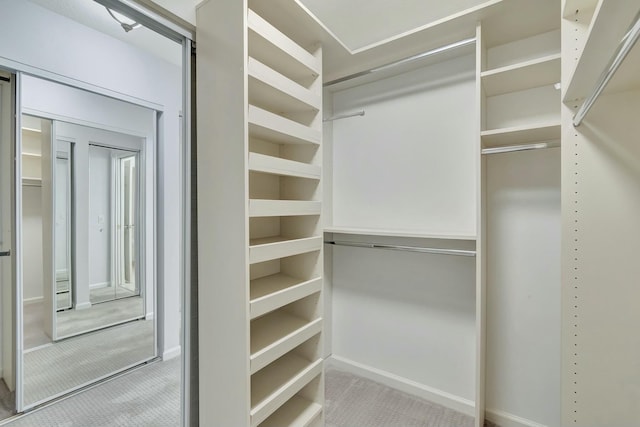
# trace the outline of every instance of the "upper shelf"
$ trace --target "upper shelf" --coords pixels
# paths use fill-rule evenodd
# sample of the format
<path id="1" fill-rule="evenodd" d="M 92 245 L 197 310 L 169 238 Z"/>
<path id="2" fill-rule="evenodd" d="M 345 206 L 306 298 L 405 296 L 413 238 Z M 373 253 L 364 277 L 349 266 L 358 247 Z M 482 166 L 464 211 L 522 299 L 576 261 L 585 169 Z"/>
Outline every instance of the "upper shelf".
<path id="1" fill-rule="evenodd" d="M 561 126 L 559 122 L 536 124 L 506 128 L 487 130 L 481 132 L 482 143 L 484 148 L 511 145 L 518 145 L 536 142 L 549 141 L 560 139 L 561 135 Z"/>
<path id="2" fill-rule="evenodd" d="M 321 97 L 257 60 L 257 59 L 249 57 L 248 62 L 249 90 L 249 100 L 251 104 L 264 106 L 274 111 L 285 112 L 289 112 L 308 111 L 313 110 L 318 111 L 321 107 Z"/>
<path id="3" fill-rule="evenodd" d="M 268 174 L 313 179 L 320 179 L 321 175 L 321 167 L 317 165 L 309 164 L 251 152 L 249 154 L 249 171 L 260 172 Z"/>
<path id="4" fill-rule="evenodd" d="M 401 230 L 379 229 L 370 229 L 349 227 L 332 226 L 334 227 L 325 227 L 323 232 L 333 233 L 357 235 L 382 236 L 416 238 L 433 239 L 456 240 L 476 241 L 476 235 L 469 235 L 450 233 L 444 233 L 440 234 L 436 233 L 431 233 L 414 230 Z"/>
<path id="5" fill-rule="evenodd" d="M 559 53 L 520 63 L 486 71 L 481 73 L 482 81 L 486 96 L 493 96 L 543 86 L 554 84 L 560 82 L 561 76 L 561 56 Z"/>
<path id="6" fill-rule="evenodd" d="M 289 144 L 320 144 L 321 140 L 321 132 L 296 122 L 255 106 L 249 104 L 248 113 L 249 130 L 251 135 L 263 140 L 271 142 Z"/>
<path id="7" fill-rule="evenodd" d="M 300 46 L 249 8 L 248 12 L 249 46 L 249 55 L 268 65 L 277 66 L 278 70 L 294 80 L 306 80 L 309 76 L 316 77 L 320 74 L 322 68 L 320 58 L 316 57 Z"/>
<path id="8" fill-rule="evenodd" d="M 601 74 L 606 67 L 640 8 L 640 4 L 636 1 L 604 0 L 599 0 L 588 31 L 585 45 L 564 93 L 564 100 L 569 101 L 583 98 L 589 95 L 594 88 Z M 610 93 L 624 90 L 640 88 L 640 48 L 637 44 L 622 64 L 606 88 L 603 93 Z"/>

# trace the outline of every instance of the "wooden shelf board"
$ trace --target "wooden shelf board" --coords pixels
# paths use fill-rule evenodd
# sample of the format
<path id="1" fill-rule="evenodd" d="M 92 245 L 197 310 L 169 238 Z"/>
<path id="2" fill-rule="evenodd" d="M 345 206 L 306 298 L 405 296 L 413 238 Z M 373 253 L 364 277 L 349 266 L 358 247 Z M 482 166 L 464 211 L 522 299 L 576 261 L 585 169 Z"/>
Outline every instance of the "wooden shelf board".
<path id="1" fill-rule="evenodd" d="M 585 46 L 572 75 L 569 79 L 563 100 L 568 101 L 584 98 L 590 94 L 608 63 L 640 7 L 637 2 L 629 1 L 606 1 L 600 0 L 597 6 L 588 31 Z M 637 44 L 622 65 L 603 93 L 610 93 L 640 87 L 640 48 Z"/>
<path id="2" fill-rule="evenodd" d="M 249 132 L 253 136 L 266 141 L 285 144 L 320 144 L 321 138 L 321 131 L 316 130 L 253 105 L 249 105 L 248 114 Z"/>
<path id="3" fill-rule="evenodd" d="M 303 280 L 280 273 L 277 274 L 268 276 L 257 279 L 251 281 L 250 288 L 250 318 L 252 319 L 279 308 L 290 303 L 320 291 L 322 286 L 322 280 L 319 276 L 308 280 Z"/>
<path id="4" fill-rule="evenodd" d="M 43 154 L 37 153 L 22 152 L 22 156 L 28 157 L 41 158 Z"/>
<path id="5" fill-rule="evenodd" d="M 561 56 L 559 53 L 534 60 L 486 71 L 481 74 L 483 86 L 486 96 L 492 96 L 529 89 L 537 87 L 551 85 L 560 82 L 561 78 Z"/>
<path id="6" fill-rule="evenodd" d="M 294 353 L 290 352 L 263 369 L 252 375 L 251 380 L 251 426 L 255 427 L 267 418 L 297 393 L 306 385 L 322 372 L 322 359 L 312 362 Z"/>
<path id="7" fill-rule="evenodd" d="M 256 217 L 290 216 L 320 215 L 321 211 L 321 202 L 317 201 L 278 200 L 250 199 L 249 202 L 249 217 Z"/>
<path id="8" fill-rule="evenodd" d="M 249 170 L 252 171 L 284 176 L 288 176 L 313 179 L 320 179 L 321 175 L 321 167 L 317 165 L 308 164 L 256 153 L 249 153 Z"/>
<path id="9" fill-rule="evenodd" d="M 256 105 L 260 105 L 273 111 L 284 113 L 311 111 L 319 111 L 321 107 L 321 97 L 255 59 L 250 57 L 248 61 L 249 91 L 249 103 Z"/>
<path id="10" fill-rule="evenodd" d="M 368 229 L 351 227 L 333 226 L 333 227 L 324 227 L 324 233 L 333 233 L 359 235 L 383 236 L 398 237 L 420 238 L 431 239 L 456 240 L 475 241 L 477 236 L 472 235 L 449 233 L 435 233 L 416 230 L 402 230 L 380 229 Z"/>
<path id="11" fill-rule="evenodd" d="M 249 8 L 248 15 L 248 35 L 249 55 L 267 64 L 277 64 L 278 71 L 295 80 L 302 80 L 319 76 L 322 67 L 320 59 L 311 54 Z"/>
<path id="12" fill-rule="evenodd" d="M 275 412 L 260 425 L 260 427 L 307 427 L 322 413 L 322 405 L 318 403 L 310 401 L 296 395 Z"/>
<path id="13" fill-rule="evenodd" d="M 252 374 L 258 371 L 320 332 L 322 328 L 322 319 L 318 318 L 311 321 L 302 318 L 282 311 L 275 311 L 251 321 L 250 346 L 250 373 Z"/>
<path id="14" fill-rule="evenodd" d="M 21 128 L 22 132 L 34 134 L 40 134 L 43 132 L 39 129 L 31 128 L 27 127 L 23 127 Z"/>
<path id="15" fill-rule="evenodd" d="M 316 251 L 321 249 L 323 242 L 322 237 L 318 236 L 294 239 L 281 236 L 250 240 L 249 257 L 251 264 L 280 258 Z"/>
<path id="16" fill-rule="evenodd" d="M 511 145 L 518 145 L 536 142 L 558 140 L 561 136 L 561 127 L 559 122 L 544 124 L 497 129 L 482 131 L 481 136 L 483 148 Z"/>

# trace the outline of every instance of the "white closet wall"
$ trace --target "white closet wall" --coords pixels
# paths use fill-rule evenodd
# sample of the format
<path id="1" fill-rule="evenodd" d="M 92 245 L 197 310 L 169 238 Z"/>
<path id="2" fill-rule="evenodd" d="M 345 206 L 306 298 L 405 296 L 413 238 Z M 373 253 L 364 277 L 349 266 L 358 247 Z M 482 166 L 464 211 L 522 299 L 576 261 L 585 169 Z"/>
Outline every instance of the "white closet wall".
<path id="1" fill-rule="evenodd" d="M 475 235 L 475 211 L 476 207 L 474 127 L 475 111 L 474 97 L 475 83 L 475 67 L 473 54 L 388 78 L 333 93 L 333 115 L 365 110 L 365 115 L 333 121 L 333 227 L 342 227 L 396 230 L 415 230 L 437 234 Z"/>
<path id="2" fill-rule="evenodd" d="M 327 240 L 475 250 L 476 204 L 476 158 L 477 154 L 475 119 L 475 59 L 473 55 L 466 55 L 353 87 L 335 89 L 331 108 L 333 116 L 364 110 L 365 115 L 335 120 L 325 127 L 325 141 L 331 135 L 331 146 L 324 150 L 332 155 L 331 181 L 332 223 L 325 228 Z M 475 258 L 350 247 L 329 246 L 326 274 L 331 278 L 332 364 L 471 414 L 475 397 Z"/>

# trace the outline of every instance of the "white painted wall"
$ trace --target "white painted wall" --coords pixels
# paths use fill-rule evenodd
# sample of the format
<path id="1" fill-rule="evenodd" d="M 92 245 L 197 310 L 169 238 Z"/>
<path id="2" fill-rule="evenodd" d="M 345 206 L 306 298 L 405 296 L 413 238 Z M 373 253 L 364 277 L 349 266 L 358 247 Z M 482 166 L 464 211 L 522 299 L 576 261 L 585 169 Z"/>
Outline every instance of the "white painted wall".
<path id="1" fill-rule="evenodd" d="M 89 146 L 89 217 L 88 221 L 89 229 L 89 287 L 108 284 L 111 280 L 111 159 L 110 150 L 102 147 Z"/>
<path id="2" fill-rule="evenodd" d="M 560 148 L 492 155 L 487 159 L 487 305 L 486 406 L 490 419 L 495 419 L 495 413 L 505 413 L 548 426 L 560 426 L 560 369 L 561 365 L 560 338 L 560 302 L 561 282 L 560 259 L 561 239 Z"/>
<path id="3" fill-rule="evenodd" d="M 475 92 L 474 56 L 466 56 L 396 76 L 334 93 L 333 98 L 333 115 L 365 109 L 365 116 L 333 121 L 333 225 L 346 227 L 418 230 L 433 233 L 476 235 L 475 212 L 476 201 L 475 172 L 476 139 L 473 125 L 476 112 L 473 101 Z"/>
<path id="4" fill-rule="evenodd" d="M 158 213 L 165 245 L 158 250 L 158 260 L 166 286 L 161 307 L 165 325 L 165 332 L 161 339 L 165 351 L 180 348 L 180 298 L 179 293 L 180 273 L 178 264 L 180 243 L 180 205 L 174 202 L 180 197 L 181 181 L 179 174 L 180 160 L 179 111 L 181 107 L 181 72 L 179 68 L 126 44 L 23 0 L 0 0 L 0 40 L 13 42 L 0 44 L 0 65 L 11 66 L 19 68 L 25 65 L 50 71 L 83 84 L 88 84 L 130 96 L 160 105 L 163 110 L 161 132 L 163 144 L 158 151 L 159 165 L 165 172 L 158 175 L 157 187 L 160 195 Z M 82 113 L 85 120 L 101 124 L 99 111 L 93 111 L 84 104 L 75 104 L 75 111 Z M 121 115 L 126 119 L 127 113 Z"/>
<path id="5" fill-rule="evenodd" d="M 475 129 L 475 65 L 473 56 L 464 56 L 393 77 L 333 93 L 333 115 L 365 109 L 365 116 L 333 121 L 331 132 L 325 154 L 332 152 L 331 177 L 324 180 L 332 185 L 324 194 L 332 194 L 333 226 L 421 231 L 441 234 L 474 235 L 476 231 L 476 173 L 477 137 Z M 332 353 L 341 361 L 369 370 L 392 385 L 471 413 L 475 396 L 475 264 L 474 258 L 335 246 L 332 251 L 328 283 L 332 292 Z M 474 249 L 474 241 L 449 241 L 333 234 L 334 239 L 438 247 L 450 245 L 459 249 Z"/>

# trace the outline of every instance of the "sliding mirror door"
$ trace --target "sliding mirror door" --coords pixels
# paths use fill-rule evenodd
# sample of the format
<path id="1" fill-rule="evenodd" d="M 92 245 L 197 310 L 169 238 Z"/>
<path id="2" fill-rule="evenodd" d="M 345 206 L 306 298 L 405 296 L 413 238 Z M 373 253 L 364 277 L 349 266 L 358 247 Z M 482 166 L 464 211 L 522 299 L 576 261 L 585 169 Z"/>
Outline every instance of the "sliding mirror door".
<path id="1" fill-rule="evenodd" d="M 24 254 L 31 262 L 24 275 L 24 403 L 26 407 L 35 405 L 156 356 L 153 286 L 147 286 L 144 254 L 152 249 L 152 237 L 146 235 L 146 217 L 153 218 L 153 210 L 145 203 L 147 183 L 153 181 L 153 163 L 146 162 L 146 148 L 149 144 L 146 138 L 62 121 L 23 115 L 22 137 Z M 147 111 L 147 117 L 154 118 L 153 112 Z"/>

